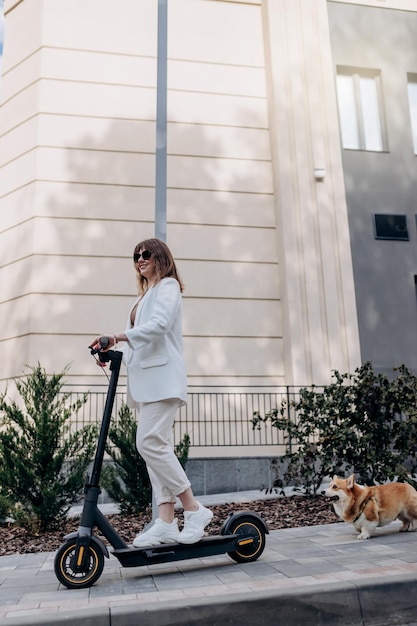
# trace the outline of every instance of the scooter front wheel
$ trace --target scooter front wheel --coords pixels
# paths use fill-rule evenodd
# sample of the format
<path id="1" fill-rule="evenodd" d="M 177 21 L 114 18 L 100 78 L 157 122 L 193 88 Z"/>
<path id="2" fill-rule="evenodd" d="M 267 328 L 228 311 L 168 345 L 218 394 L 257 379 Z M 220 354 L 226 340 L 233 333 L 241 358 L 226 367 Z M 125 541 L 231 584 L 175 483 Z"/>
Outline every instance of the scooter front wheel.
<path id="1" fill-rule="evenodd" d="M 55 573 L 60 583 L 70 589 L 76 589 L 88 587 L 92 585 L 98 580 L 102 573 L 104 566 L 104 556 L 99 546 L 92 542 L 90 543 L 85 561 L 86 565 L 83 571 L 74 568 L 74 560 L 76 552 L 76 537 L 69 540 L 59 548 L 55 556 L 54 567 Z"/>

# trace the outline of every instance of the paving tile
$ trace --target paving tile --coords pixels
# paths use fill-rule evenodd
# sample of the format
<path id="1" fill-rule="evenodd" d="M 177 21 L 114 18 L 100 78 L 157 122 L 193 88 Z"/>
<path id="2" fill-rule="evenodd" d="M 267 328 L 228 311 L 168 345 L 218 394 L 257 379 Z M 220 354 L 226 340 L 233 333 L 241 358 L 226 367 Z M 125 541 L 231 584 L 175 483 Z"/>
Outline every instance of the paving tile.
<path id="1" fill-rule="evenodd" d="M 20 601 L 23 595 L 21 591 L 17 590 L 12 590 L 8 589 L 4 591 L 0 589 L 0 606 L 17 605 Z"/>
<path id="2" fill-rule="evenodd" d="M 125 581 L 118 579 L 109 582 L 103 586 L 101 585 L 96 585 L 90 588 L 89 598 L 92 599 L 99 597 L 102 598 L 108 598 L 113 596 L 117 596 L 124 593 L 125 585 Z"/>
<path id="3" fill-rule="evenodd" d="M 145 578 L 123 578 L 123 582 L 124 588 L 126 593 L 130 593 L 131 591 L 136 590 L 140 591 L 144 589 L 148 589 L 155 588 L 155 582 L 153 577 L 149 576 Z"/>
<path id="4" fill-rule="evenodd" d="M 158 591 L 161 591 L 171 589 L 179 589 L 184 590 L 188 588 L 197 587 L 206 587 L 212 585 L 219 585 L 219 577 L 212 575 L 213 576 L 208 575 L 203 577 L 184 579 L 177 577 L 170 579 L 159 580 L 155 581 L 156 587 Z"/>
<path id="5" fill-rule="evenodd" d="M 258 561 L 253 563 L 243 564 L 239 564 L 239 569 L 246 573 L 246 574 L 252 578 L 276 576 L 276 569 L 269 564 L 262 561 Z"/>
<path id="6" fill-rule="evenodd" d="M 26 618 L 28 625 L 33 617 L 34 609 L 29 607 L 29 609 L 17 610 L 12 610 L 8 611 L 5 615 L 6 618 L 10 618 L 14 619 L 21 618 Z M 56 608 L 52 608 L 48 609 L 39 610 L 39 614 L 51 613 L 55 613 L 59 610 Z"/>

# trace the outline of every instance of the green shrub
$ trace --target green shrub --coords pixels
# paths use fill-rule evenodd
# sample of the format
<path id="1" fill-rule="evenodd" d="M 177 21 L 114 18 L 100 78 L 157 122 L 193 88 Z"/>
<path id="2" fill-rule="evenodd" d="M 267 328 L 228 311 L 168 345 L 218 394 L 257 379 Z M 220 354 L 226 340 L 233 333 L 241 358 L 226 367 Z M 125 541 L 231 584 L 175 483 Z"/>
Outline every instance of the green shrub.
<path id="1" fill-rule="evenodd" d="M 183 468 L 185 469 L 188 458 L 190 443 L 190 438 L 187 432 L 181 441 L 175 446 L 174 450 L 177 457 Z"/>
<path id="2" fill-rule="evenodd" d="M 13 506 L 13 502 L 12 504 L 9 499 L 4 496 L 0 495 L 0 525 L 6 523 L 7 519 L 11 514 Z"/>
<path id="3" fill-rule="evenodd" d="M 44 369 L 38 363 L 24 379 L 14 381 L 23 401 L 22 408 L 14 401 L 8 400 L 5 393 L 0 396 L 0 496 L 13 504 L 13 515 L 19 523 L 34 530 L 45 531 L 61 524 L 70 506 L 81 494 L 84 482 L 83 478 L 93 453 L 96 429 L 89 425 L 75 433 L 70 432 L 71 416 L 78 411 L 86 401 L 87 395 L 73 403 L 69 403 L 69 394 L 60 394 L 63 384 L 62 379 L 68 368 L 62 372 L 48 377 Z"/>
<path id="4" fill-rule="evenodd" d="M 393 371 L 398 374 L 392 380 L 382 374 L 376 374 L 370 362 L 366 362 L 352 374 L 333 372 L 334 382 L 320 389 L 314 387 L 301 389 L 299 399 L 289 405 L 295 416 L 294 420 L 288 417 L 286 403 L 262 416 L 257 411 L 253 417 L 253 428 L 260 428 L 263 422 L 270 421 L 273 426 L 283 431 L 286 444 L 286 454 L 280 461 L 281 468 L 285 467 L 272 486 L 281 488 L 290 485 L 301 488 L 305 493 L 316 494 L 325 477 L 354 471 L 358 480 L 366 484 L 382 483 L 388 480 L 409 480 L 417 466 L 417 378 L 403 365 Z"/>
<path id="5" fill-rule="evenodd" d="M 142 513 L 152 504 L 152 490 L 145 462 L 138 452 L 136 446 L 136 438 L 137 422 L 135 417 L 127 406 L 123 405 L 119 411 L 118 423 L 109 429 L 109 441 L 106 445 L 106 450 L 115 464 L 103 467 L 101 483 L 113 500 L 119 503 L 121 512 L 125 514 Z M 189 436 L 186 434 L 181 442 L 175 447 L 175 451 L 183 467 L 188 457 L 189 443 Z"/>

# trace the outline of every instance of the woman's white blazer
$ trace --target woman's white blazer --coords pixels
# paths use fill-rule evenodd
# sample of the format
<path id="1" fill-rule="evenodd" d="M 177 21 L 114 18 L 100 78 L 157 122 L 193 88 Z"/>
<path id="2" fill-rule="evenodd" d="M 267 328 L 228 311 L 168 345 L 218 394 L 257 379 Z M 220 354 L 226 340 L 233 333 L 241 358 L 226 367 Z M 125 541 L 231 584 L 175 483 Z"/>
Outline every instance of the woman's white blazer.
<path id="1" fill-rule="evenodd" d="M 124 360 L 127 370 L 128 404 L 131 408 L 138 403 L 149 402 L 178 397 L 185 404 L 187 397 L 187 385 L 182 336 L 182 299 L 178 280 L 169 277 L 163 279 L 147 292 L 138 302 L 133 327 L 131 321 L 131 314 L 136 302 L 130 311 L 125 333 L 128 341 L 124 351 Z"/>

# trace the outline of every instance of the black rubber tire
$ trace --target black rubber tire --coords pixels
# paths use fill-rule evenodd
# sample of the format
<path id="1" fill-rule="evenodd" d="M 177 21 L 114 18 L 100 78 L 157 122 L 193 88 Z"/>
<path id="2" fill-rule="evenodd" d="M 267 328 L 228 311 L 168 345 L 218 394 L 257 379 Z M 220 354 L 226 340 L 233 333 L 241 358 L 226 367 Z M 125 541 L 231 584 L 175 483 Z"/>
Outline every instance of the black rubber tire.
<path id="1" fill-rule="evenodd" d="M 242 546 L 237 550 L 232 552 L 228 552 L 228 555 L 235 561 L 239 563 L 250 562 L 257 560 L 263 552 L 265 547 L 266 534 L 264 525 L 257 517 L 249 515 L 241 515 L 227 525 L 227 534 L 246 535 L 250 535 L 255 539 L 252 543 Z"/>
<path id="2" fill-rule="evenodd" d="M 87 561 L 88 565 L 85 572 L 75 572 L 71 564 L 76 548 L 76 537 L 69 540 L 59 548 L 55 556 L 54 565 L 55 573 L 60 583 L 70 589 L 76 589 L 89 587 L 95 583 L 101 575 L 104 567 L 104 556 L 102 550 L 93 540 L 88 548 Z"/>

